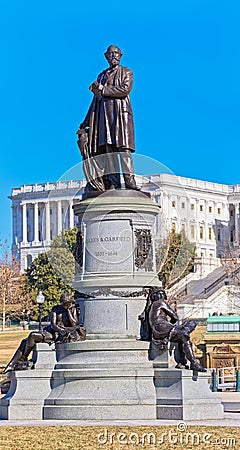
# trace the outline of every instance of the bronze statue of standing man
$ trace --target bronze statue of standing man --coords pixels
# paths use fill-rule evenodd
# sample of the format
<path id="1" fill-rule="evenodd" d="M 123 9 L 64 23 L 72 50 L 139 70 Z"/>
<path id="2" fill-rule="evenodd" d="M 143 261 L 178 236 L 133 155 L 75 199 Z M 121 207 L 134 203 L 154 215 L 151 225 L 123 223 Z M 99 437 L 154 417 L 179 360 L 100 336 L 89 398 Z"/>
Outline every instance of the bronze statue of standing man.
<path id="1" fill-rule="evenodd" d="M 135 181 L 132 154 L 135 150 L 134 127 L 132 108 L 129 95 L 131 91 L 133 82 L 133 72 L 128 68 L 120 65 L 120 61 L 122 56 L 122 52 L 117 46 L 111 45 L 104 54 L 109 64 L 109 68 L 100 73 L 95 81 L 91 84 L 90 89 L 94 96 L 84 121 L 80 125 L 79 129 L 77 132 L 79 138 L 78 142 L 83 158 L 84 171 L 88 182 L 87 186 L 87 190 L 97 190 L 104 191 L 110 189 L 121 188 L 119 160 L 120 159 L 126 189 L 130 189 L 139 190 Z M 88 144 L 86 145 L 86 132 L 88 135 Z"/>

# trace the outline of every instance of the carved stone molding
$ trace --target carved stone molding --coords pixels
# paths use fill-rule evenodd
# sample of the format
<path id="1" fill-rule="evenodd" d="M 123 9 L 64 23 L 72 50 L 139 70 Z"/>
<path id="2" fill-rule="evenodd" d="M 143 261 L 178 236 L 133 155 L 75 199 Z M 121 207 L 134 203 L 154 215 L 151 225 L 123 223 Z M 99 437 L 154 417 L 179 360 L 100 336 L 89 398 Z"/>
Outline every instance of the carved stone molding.
<path id="1" fill-rule="evenodd" d="M 76 248 L 74 253 L 74 257 L 76 262 L 76 274 L 80 273 L 82 269 L 83 265 L 83 234 L 79 231 L 77 232 L 76 241 Z"/>
<path id="2" fill-rule="evenodd" d="M 135 251 L 135 266 L 139 269 L 144 269 L 147 271 L 152 271 L 153 269 L 153 257 L 152 240 L 151 231 L 148 229 L 135 229 L 134 232 L 136 239 L 136 243 L 137 243 Z"/>
<path id="3" fill-rule="evenodd" d="M 141 296 L 147 297 L 149 290 L 144 288 L 139 291 L 128 291 L 114 290 L 110 288 L 100 288 L 87 294 L 79 292 L 79 296 L 85 298 L 93 298 L 101 296 L 107 296 L 105 297 L 111 296 L 127 298 L 130 297 L 143 297 Z"/>

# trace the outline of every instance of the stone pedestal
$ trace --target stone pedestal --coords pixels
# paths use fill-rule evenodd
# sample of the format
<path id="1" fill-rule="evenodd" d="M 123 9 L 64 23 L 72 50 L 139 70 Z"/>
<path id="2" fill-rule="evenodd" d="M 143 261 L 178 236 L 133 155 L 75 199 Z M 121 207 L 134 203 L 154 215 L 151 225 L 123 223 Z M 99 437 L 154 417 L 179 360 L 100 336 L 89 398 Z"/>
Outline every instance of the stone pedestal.
<path id="1" fill-rule="evenodd" d="M 191 370 L 167 369 L 159 368 L 158 363 L 154 362 L 154 381 L 156 389 L 156 400 L 157 404 L 156 419 L 194 420 L 216 419 L 223 418 L 223 406 L 220 399 L 213 395 L 208 386 L 208 381 L 210 374 L 204 373 L 198 373 L 196 377 Z"/>
<path id="2" fill-rule="evenodd" d="M 160 285 L 156 272 L 154 240 L 152 231 L 155 223 L 155 219 L 160 210 L 159 205 L 155 204 L 146 194 L 131 190 L 113 190 L 102 194 L 95 198 L 90 198 L 83 201 L 74 206 L 74 212 L 79 218 L 79 229 L 77 255 L 78 262 L 74 287 L 80 292 L 95 296 L 100 294 L 107 296 L 112 294 L 117 297 L 118 291 L 127 293 L 133 291 L 140 290 L 146 286 Z"/>
<path id="3" fill-rule="evenodd" d="M 89 198 L 74 206 L 74 211 L 79 220 L 76 272 L 74 286 L 79 292 L 79 301 L 82 311 L 82 318 L 87 330 L 87 335 L 96 334 L 101 335 L 101 339 L 111 335 L 113 339 L 120 338 L 136 338 L 139 334 L 139 326 L 138 315 L 144 310 L 146 299 L 146 286 L 161 286 L 156 272 L 153 230 L 156 217 L 160 210 L 159 206 L 152 201 L 146 194 L 132 190 L 112 190 L 93 198 Z M 82 299 L 81 293 L 90 297 Z"/>
<path id="4" fill-rule="evenodd" d="M 51 391 L 51 381 L 52 371 L 56 362 L 55 355 L 55 348 L 54 344 L 51 348 L 48 344 L 37 344 L 37 352 L 35 352 L 35 357 L 37 358 L 34 370 L 26 370 L 11 372 L 9 374 L 9 378 L 11 382 L 10 388 L 8 392 L 0 401 L 0 419 L 11 420 L 43 420 L 43 409 L 44 401 Z"/>
<path id="5" fill-rule="evenodd" d="M 72 343 L 57 346 L 57 363 L 52 374 L 52 389 L 45 401 L 44 410 L 44 419 L 107 420 L 143 419 L 156 419 L 156 398 L 153 380 L 154 371 L 152 363 L 148 361 L 148 343 L 131 339 L 105 340 L 93 340 L 77 343 Z"/>

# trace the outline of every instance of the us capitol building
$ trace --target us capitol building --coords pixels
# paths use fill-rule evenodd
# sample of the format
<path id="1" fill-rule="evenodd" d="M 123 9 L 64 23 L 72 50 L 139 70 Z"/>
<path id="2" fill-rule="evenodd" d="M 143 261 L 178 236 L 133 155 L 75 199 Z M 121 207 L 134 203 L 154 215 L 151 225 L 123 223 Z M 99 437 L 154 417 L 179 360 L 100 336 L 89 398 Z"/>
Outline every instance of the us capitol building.
<path id="1" fill-rule="evenodd" d="M 183 230 L 190 241 L 196 243 L 196 257 L 205 262 L 205 270 L 209 272 L 217 266 L 219 258 L 224 257 L 229 247 L 235 248 L 239 246 L 239 219 L 240 185 L 228 185 L 177 176 L 169 174 L 157 174 L 146 176 L 137 176 L 137 183 L 143 192 L 149 192 L 153 200 L 161 206 L 160 213 L 155 228 L 155 240 L 161 240 L 171 230 L 178 232 Z M 73 228 L 76 224 L 77 219 L 74 215 L 72 205 L 81 200 L 85 185 L 85 180 L 70 180 L 28 185 L 24 185 L 18 188 L 13 188 L 10 198 L 12 202 L 12 235 L 13 242 L 12 247 L 13 253 L 21 263 L 21 269 L 24 270 L 38 254 L 49 250 L 52 240 L 63 230 Z"/>

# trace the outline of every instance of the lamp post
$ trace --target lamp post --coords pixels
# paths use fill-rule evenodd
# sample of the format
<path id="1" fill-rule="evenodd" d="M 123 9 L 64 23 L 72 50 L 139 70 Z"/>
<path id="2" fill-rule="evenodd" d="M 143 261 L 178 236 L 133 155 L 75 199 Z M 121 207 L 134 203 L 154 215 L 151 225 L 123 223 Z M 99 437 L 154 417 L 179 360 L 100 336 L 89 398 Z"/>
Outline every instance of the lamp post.
<path id="1" fill-rule="evenodd" d="M 42 291 L 39 291 L 38 296 L 37 294 L 36 300 L 38 304 L 39 308 L 39 331 L 42 331 L 42 315 L 43 305 L 45 298 L 45 297 L 42 293 Z"/>
<path id="2" fill-rule="evenodd" d="M 22 311 L 23 315 L 23 323 L 22 321 L 23 330 L 25 330 L 25 311 L 27 310 L 23 309 Z"/>

